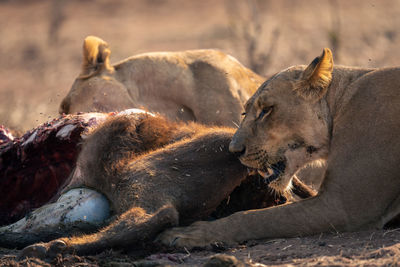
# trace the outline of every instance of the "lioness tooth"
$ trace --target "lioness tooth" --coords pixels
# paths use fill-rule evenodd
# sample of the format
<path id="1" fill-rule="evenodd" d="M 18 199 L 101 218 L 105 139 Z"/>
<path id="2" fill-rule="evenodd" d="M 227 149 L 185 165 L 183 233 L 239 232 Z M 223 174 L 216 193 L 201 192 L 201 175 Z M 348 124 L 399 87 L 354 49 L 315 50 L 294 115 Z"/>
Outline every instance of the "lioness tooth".
<path id="1" fill-rule="evenodd" d="M 255 175 L 257 172 L 257 170 L 250 168 L 248 168 L 247 171 L 248 175 Z"/>
<path id="2" fill-rule="evenodd" d="M 257 170 L 260 175 L 264 178 L 267 178 L 269 176 L 268 173 L 264 172 L 260 170 Z"/>

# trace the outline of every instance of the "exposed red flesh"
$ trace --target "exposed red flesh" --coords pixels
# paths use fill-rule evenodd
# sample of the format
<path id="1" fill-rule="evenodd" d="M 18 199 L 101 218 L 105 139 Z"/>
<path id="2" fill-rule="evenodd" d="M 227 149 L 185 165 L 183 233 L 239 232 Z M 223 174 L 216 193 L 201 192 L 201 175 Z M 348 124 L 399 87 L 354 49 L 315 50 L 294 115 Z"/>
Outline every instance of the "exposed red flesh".
<path id="1" fill-rule="evenodd" d="M 7 128 L 1 127 L 0 132 L 0 225 L 8 224 L 17 220 L 24 216 L 28 212 L 48 202 L 56 193 L 59 188 L 65 181 L 74 167 L 82 139 L 82 135 L 91 126 L 96 125 L 97 121 L 95 117 L 76 115 L 66 115 L 48 122 L 28 132 L 21 137 L 17 138 L 7 138 Z"/>

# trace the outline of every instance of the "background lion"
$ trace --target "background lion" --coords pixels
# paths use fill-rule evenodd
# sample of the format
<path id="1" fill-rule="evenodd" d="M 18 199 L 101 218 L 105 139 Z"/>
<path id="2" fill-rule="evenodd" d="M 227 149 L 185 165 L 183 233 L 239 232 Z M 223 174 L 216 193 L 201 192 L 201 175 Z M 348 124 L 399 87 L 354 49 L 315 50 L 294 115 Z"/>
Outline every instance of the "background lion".
<path id="1" fill-rule="evenodd" d="M 244 103 L 262 82 L 263 78 L 245 67 L 232 57 L 216 50 L 193 50 L 182 52 L 172 52 L 150 53 L 134 56 L 112 66 L 109 62 L 110 50 L 107 43 L 99 38 L 89 35 L 84 41 L 83 50 L 83 61 L 81 74 L 76 79 L 69 93 L 63 100 L 60 106 L 60 113 L 69 113 L 95 111 L 105 112 L 122 110 L 128 108 L 144 108 L 152 112 L 158 112 L 173 120 L 194 121 L 209 124 L 232 126 L 239 123 Z"/>

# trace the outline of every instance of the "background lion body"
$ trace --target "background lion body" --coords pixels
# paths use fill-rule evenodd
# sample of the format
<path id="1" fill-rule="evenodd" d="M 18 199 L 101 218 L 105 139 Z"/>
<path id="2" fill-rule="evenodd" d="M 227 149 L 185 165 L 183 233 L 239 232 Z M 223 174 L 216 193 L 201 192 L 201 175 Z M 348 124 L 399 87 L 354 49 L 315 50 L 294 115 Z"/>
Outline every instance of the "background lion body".
<path id="1" fill-rule="evenodd" d="M 239 123 L 244 103 L 264 80 L 263 78 L 243 66 L 235 58 L 215 50 L 192 50 L 181 52 L 170 52 L 150 53 L 134 56 L 112 66 L 108 63 L 110 51 L 106 42 L 96 37 L 90 36 L 85 39 L 84 46 L 84 57 L 82 71 L 80 75 L 75 81 L 70 91 L 63 101 L 60 107 L 60 113 L 68 113 L 94 111 L 106 112 L 135 107 L 146 109 L 153 112 L 158 112 L 173 120 L 194 121 L 209 124 L 232 126 Z"/>

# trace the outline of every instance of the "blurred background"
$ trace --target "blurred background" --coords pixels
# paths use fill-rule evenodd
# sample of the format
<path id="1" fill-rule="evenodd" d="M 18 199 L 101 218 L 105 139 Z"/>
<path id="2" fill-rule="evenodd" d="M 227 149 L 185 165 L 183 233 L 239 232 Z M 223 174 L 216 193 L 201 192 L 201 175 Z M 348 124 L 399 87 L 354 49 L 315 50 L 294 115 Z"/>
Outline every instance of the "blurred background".
<path id="1" fill-rule="evenodd" d="M 73 81 L 80 71 L 83 39 L 88 35 L 96 35 L 108 42 L 111 48 L 111 62 L 115 63 L 134 54 L 152 51 L 172 51 L 203 48 L 216 48 L 232 55 L 248 67 L 266 77 L 286 67 L 297 64 L 308 64 L 321 53 L 324 46 L 333 49 L 335 64 L 375 67 L 400 65 L 400 0 L 394 0 L 275 0 L 91 0 L 0 0 L 0 124 L 19 131 L 25 131 L 38 125 L 57 115 L 59 103 L 69 90 Z"/>

